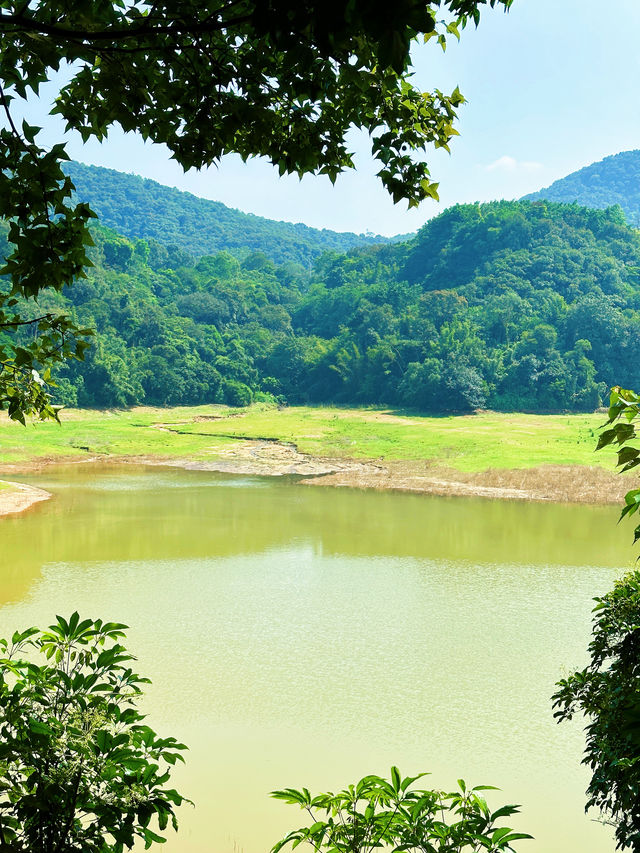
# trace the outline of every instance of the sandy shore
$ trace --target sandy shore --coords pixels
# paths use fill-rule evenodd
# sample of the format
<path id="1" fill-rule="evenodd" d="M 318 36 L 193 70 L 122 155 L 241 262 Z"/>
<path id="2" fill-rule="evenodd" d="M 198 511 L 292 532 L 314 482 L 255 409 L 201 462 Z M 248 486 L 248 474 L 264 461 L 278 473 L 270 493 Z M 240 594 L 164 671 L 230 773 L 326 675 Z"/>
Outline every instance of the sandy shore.
<path id="1" fill-rule="evenodd" d="M 50 493 L 42 489 L 37 488 L 33 486 L 15 482 L 5 481 L 3 479 L 2 483 L 9 486 L 9 488 L 0 489 L 0 516 L 21 513 L 25 511 L 35 504 L 48 499 L 51 497 Z"/>
<path id="2" fill-rule="evenodd" d="M 550 465 L 519 469 L 490 469 L 480 472 L 466 473 L 424 460 L 401 461 L 316 457 L 301 454 L 294 445 L 272 441 L 247 439 L 221 445 L 210 445 L 207 459 L 172 458 L 144 456 L 56 457 L 34 460 L 28 463 L 0 466 L 2 473 L 34 472 L 56 464 L 122 463 L 167 466 L 249 476 L 298 476 L 301 485 L 344 487 L 411 492 L 445 496 L 470 496 L 499 499 L 600 504 L 620 503 L 629 489 L 633 488 L 632 480 L 597 466 L 572 466 Z M 16 483 L 13 490 L 0 490 L 0 515 L 22 511 L 36 502 L 50 497 L 46 491 Z"/>

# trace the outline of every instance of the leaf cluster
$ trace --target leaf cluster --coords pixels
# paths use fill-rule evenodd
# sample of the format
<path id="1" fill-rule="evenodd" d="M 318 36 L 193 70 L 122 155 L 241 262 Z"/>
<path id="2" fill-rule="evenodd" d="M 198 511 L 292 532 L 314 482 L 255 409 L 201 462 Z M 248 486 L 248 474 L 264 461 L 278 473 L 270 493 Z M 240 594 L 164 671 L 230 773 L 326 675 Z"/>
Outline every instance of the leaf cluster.
<path id="1" fill-rule="evenodd" d="M 586 745 L 583 761 L 593 772 L 587 791 L 586 809 L 593 807 L 599 809 L 604 822 L 614 826 L 618 848 L 637 850 L 640 845 L 640 814 L 638 810 L 638 800 L 640 789 L 640 572 L 634 571 L 616 583 L 612 591 L 595 600 L 592 640 L 589 647 L 590 661 L 587 667 L 558 682 L 553 701 L 557 721 L 570 720 L 576 713 L 586 717 Z"/>
<path id="2" fill-rule="evenodd" d="M 171 768 L 186 747 L 172 738 L 160 738 L 145 722 L 135 703 L 148 680 L 136 674 L 130 666 L 135 659 L 119 642 L 125 635 L 125 625 L 80 618 L 76 611 L 69 620 L 59 617 L 46 631 L 31 627 L 0 643 L 0 848 L 22 853 L 121 853 L 140 838 L 146 846 L 166 840 L 162 834 L 170 822 L 177 829 L 176 809 L 185 799 L 174 789 L 167 786 Z"/>
<path id="3" fill-rule="evenodd" d="M 303 843 L 308 844 L 318 853 L 370 853 L 378 848 L 419 853 L 461 853 L 465 851 L 495 853 L 512 850 L 512 842 L 532 837 L 496 824 L 500 819 L 518 813 L 518 806 L 506 805 L 492 812 L 482 794 L 486 790 L 496 790 L 488 786 L 477 786 L 468 790 L 463 780 L 458 780 L 458 790 L 451 792 L 415 788 L 414 783 L 426 775 L 402 777 L 397 767 L 392 767 L 389 780 L 376 775 L 370 775 L 336 793 L 331 792 L 312 796 L 308 789 L 288 789 L 272 792 L 274 798 L 298 806 L 308 814 L 310 824 L 291 831 L 274 845 L 271 853 L 278 853 L 289 844 L 294 848 Z"/>
<path id="4" fill-rule="evenodd" d="M 611 390 L 607 421 L 605 425 L 614 424 L 601 432 L 596 449 L 599 450 L 610 445 L 616 445 L 620 447 L 617 453 L 617 464 L 620 468 L 622 473 L 633 469 L 640 465 L 640 448 L 634 444 L 638 438 L 635 423 L 640 416 L 640 397 L 635 391 L 615 386 Z M 625 504 L 621 512 L 620 520 L 628 516 L 632 516 L 637 513 L 640 506 L 640 489 L 632 489 L 625 496 Z M 640 539 L 640 524 L 634 529 L 634 543 Z"/>
<path id="5" fill-rule="evenodd" d="M 7 409 L 9 416 L 24 423 L 26 415 L 36 415 L 42 419 L 58 417 L 46 389 L 50 374 L 50 366 L 71 358 L 82 360 L 92 331 L 77 327 L 68 315 L 36 310 L 39 293 L 49 290 L 58 291 L 78 278 L 86 277 L 85 268 L 91 265 L 85 249 L 93 243 L 86 223 L 94 216 L 85 203 L 70 205 L 73 185 L 61 170 L 60 163 L 66 157 L 62 146 L 55 146 L 49 151 L 39 148 L 34 141 L 38 129 L 23 122 L 21 133 L 13 124 L 8 107 L 11 98 L 0 85 L 0 106 L 5 108 L 11 127 L 0 130 L 0 218 L 9 224 L 7 240 L 14 248 L 8 253 L 0 270 L 0 308 L 0 409 Z M 20 329 L 29 329 L 29 336 L 17 342 L 15 332 Z"/>

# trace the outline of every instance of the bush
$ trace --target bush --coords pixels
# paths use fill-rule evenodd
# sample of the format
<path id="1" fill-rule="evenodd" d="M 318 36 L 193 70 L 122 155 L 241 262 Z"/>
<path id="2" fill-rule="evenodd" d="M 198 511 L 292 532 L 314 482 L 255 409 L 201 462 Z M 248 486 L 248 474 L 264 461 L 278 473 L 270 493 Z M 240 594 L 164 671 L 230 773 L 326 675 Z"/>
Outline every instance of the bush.
<path id="1" fill-rule="evenodd" d="M 58 616 L 56 623 L 47 630 L 30 628 L 0 643 L 0 849 L 20 853 L 120 853 L 141 838 L 146 846 L 166 840 L 160 834 L 170 822 L 177 829 L 175 810 L 185 799 L 176 791 L 167 787 L 171 768 L 186 747 L 171 738 L 159 738 L 134 706 L 142 691 L 139 685 L 150 682 L 131 671 L 130 662 L 135 660 L 118 641 L 127 626 L 88 619 L 81 621 L 75 612 L 68 621 Z"/>
<path id="2" fill-rule="evenodd" d="M 224 401 L 227 405 L 235 407 L 242 407 L 250 405 L 253 399 L 253 394 L 250 388 L 245 384 L 236 380 L 222 379 L 222 388 L 224 396 Z"/>
<path id="3" fill-rule="evenodd" d="M 636 570 L 615 583 L 614 589 L 603 597 L 595 599 L 593 637 L 589 650 L 592 659 L 587 667 L 560 681 L 553 699 L 557 721 L 570 720 L 576 712 L 587 717 L 586 744 L 583 762 L 589 766 L 593 773 L 587 792 L 586 808 L 599 808 L 603 822 L 615 827 L 618 848 L 640 850 L 640 573 Z"/>
<path id="4" fill-rule="evenodd" d="M 492 788 L 482 785 L 468 790 L 462 780 L 458 781 L 459 790 L 451 793 L 435 790 L 413 789 L 413 784 L 426 774 L 402 778 L 397 768 L 392 766 L 390 781 L 374 775 L 367 776 L 337 794 L 329 793 L 312 796 L 307 789 L 287 789 L 273 792 L 272 796 L 285 802 L 298 805 L 308 813 L 312 824 L 292 831 L 272 847 L 272 853 L 277 853 L 289 843 L 294 848 L 301 843 L 309 843 L 317 853 L 367 853 L 381 847 L 393 851 L 414 851 L 422 853 L 458 853 L 481 850 L 491 853 L 511 850 L 512 841 L 532 837 L 526 834 L 513 832 L 509 827 L 496 827 L 496 820 L 519 812 L 518 806 L 508 805 L 491 812 L 481 792 Z"/>

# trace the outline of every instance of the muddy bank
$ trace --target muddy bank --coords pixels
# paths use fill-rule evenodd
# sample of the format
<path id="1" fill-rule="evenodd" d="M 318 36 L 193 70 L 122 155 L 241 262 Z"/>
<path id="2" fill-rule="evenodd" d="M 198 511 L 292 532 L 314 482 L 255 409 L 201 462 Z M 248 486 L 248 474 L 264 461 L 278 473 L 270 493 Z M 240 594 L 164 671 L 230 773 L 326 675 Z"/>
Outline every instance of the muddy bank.
<path id="1" fill-rule="evenodd" d="M 35 504 L 48 499 L 51 497 L 50 493 L 42 489 L 29 485 L 3 480 L 2 483 L 10 487 L 0 489 L 0 517 L 2 516 L 20 513 L 25 511 Z"/>
<path id="2" fill-rule="evenodd" d="M 625 493 L 634 486 L 629 479 L 597 466 L 572 466 L 546 465 L 525 469 L 490 469 L 482 472 L 466 473 L 423 460 L 408 461 L 364 460 L 313 457 L 300 453 L 294 445 L 268 441 L 245 440 L 218 448 L 211 448 L 211 459 L 194 461 L 185 459 L 170 460 L 144 459 L 149 464 L 167 464 L 195 470 L 207 470 L 240 475 L 301 476 L 300 484 L 308 486 L 315 485 L 405 491 L 446 496 L 471 496 L 507 499 L 601 504 L 622 502 Z"/>
<path id="3" fill-rule="evenodd" d="M 599 504 L 619 504 L 633 485 L 631 481 L 596 466 L 559 466 L 547 465 L 526 469 L 491 469 L 481 472 L 467 473 L 426 463 L 391 462 L 374 472 L 357 471 L 339 472 L 303 482 L 310 485 L 326 485 L 406 491 L 445 496 L 472 496 L 501 499 Z"/>
<path id="4" fill-rule="evenodd" d="M 247 476 L 276 476 L 297 475 L 301 485 L 347 487 L 402 491 L 447 496 L 471 496 L 500 499 L 602 504 L 619 503 L 634 485 L 633 478 L 622 477 L 616 473 L 597 466 L 574 466 L 546 465 L 524 469 L 489 469 L 481 472 L 467 473 L 426 460 L 401 461 L 316 457 L 300 453 L 294 445 L 270 440 L 241 439 L 232 443 L 209 445 L 204 458 L 197 459 L 150 456 L 119 456 L 55 457 L 35 459 L 24 464 L 0 466 L 5 473 L 33 472 L 55 464 L 112 463 L 126 463 L 169 466 Z M 20 484 L 15 484 L 21 491 L 0 490 L 0 514 L 19 512 L 37 501 L 49 497 L 48 493 Z"/>

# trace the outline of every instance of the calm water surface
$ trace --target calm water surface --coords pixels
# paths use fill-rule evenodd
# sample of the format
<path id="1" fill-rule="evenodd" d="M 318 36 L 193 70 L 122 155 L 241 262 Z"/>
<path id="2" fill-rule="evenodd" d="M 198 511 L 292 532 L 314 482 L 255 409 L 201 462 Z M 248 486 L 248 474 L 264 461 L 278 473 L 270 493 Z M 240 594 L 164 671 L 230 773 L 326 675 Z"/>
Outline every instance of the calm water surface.
<path id="1" fill-rule="evenodd" d="M 528 853 L 604 853 L 614 848 L 609 831 L 582 814 L 587 776 L 580 764 L 583 739 L 580 725 L 557 727 L 548 702 L 557 678 L 586 662 L 592 597 L 607 590 L 616 576 L 633 564 L 629 528 L 616 527 L 617 509 L 443 498 L 305 487 L 288 482 L 172 470 L 74 467 L 33 479 L 55 495 L 24 516 L 0 520 L 0 635 L 71 612 L 129 623 L 129 646 L 139 658 L 139 671 L 154 679 L 143 704 L 153 726 L 190 744 L 187 766 L 176 773 L 175 782 L 198 806 L 182 808 L 181 831 L 162 848 L 168 853 L 264 853 L 283 832 L 301 823 L 301 812 L 270 800 L 267 791 L 280 787 L 337 788 L 370 772 L 385 773 L 393 762 L 408 774 L 430 769 L 434 786 L 451 787 L 457 778 L 501 786 L 491 803 L 520 802 L 524 807 L 516 825 L 537 837 L 517 848 Z"/>

